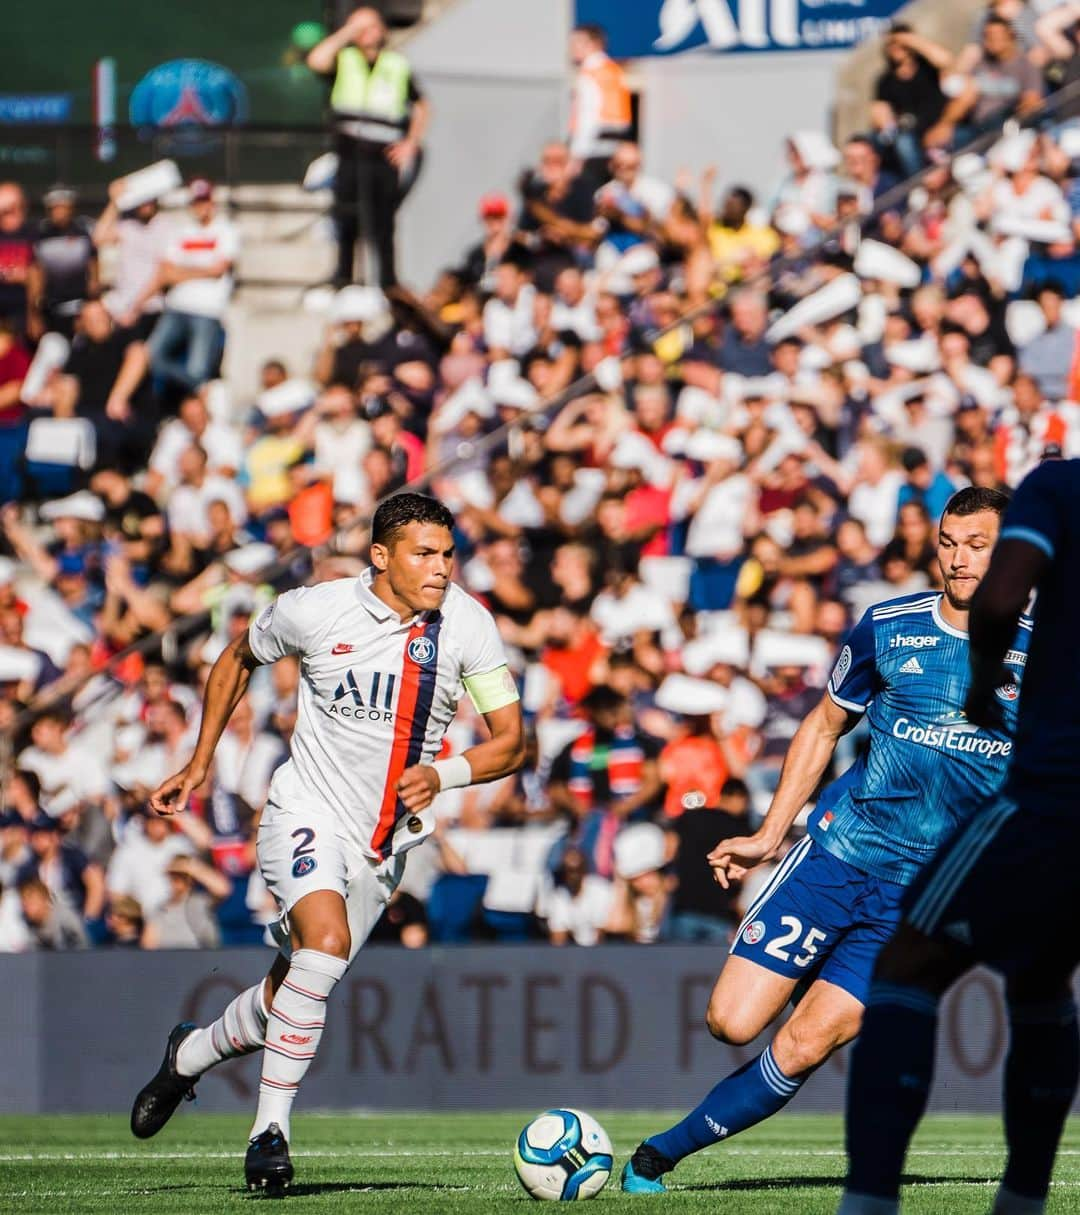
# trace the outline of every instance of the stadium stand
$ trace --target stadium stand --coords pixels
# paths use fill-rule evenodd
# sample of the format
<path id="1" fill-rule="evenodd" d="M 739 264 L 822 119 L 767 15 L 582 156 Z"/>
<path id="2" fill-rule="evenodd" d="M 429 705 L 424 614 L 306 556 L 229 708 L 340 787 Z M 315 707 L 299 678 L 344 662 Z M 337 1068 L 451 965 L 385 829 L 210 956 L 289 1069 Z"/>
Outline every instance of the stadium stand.
<path id="1" fill-rule="evenodd" d="M 277 592 L 360 572 L 374 503 L 406 485 L 436 493 L 458 517 L 458 579 L 495 613 L 521 686 L 531 732 L 527 767 L 505 783 L 442 794 L 436 840 L 418 852 L 377 938 L 409 945 L 475 939 L 716 939 L 737 922 L 739 901 L 705 924 L 680 847 L 700 851 L 765 811 L 788 740 L 820 691 L 846 628 L 876 599 L 934 586 L 934 523 L 960 485 L 1013 486 L 1040 458 L 1080 454 L 1080 123 L 1069 117 L 1072 34 L 1041 22 L 1010 71 L 987 68 L 979 37 L 958 62 L 909 32 L 895 34 L 867 130 L 837 149 L 821 131 L 793 131 L 773 193 L 758 199 L 734 182 L 652 179 L 634 143 L 621 143 L 601 189 L 583 188 L 564 144 L 541 147 L 515 198 L 490 192 L 477 199 L 476 242 L 423 293 L 349 285 L 333 296 L 312 367 L 265 361 L 253 403 L 218 373 L 233 337 L 225 320 L 240 237 L 209 181 L 188 182 L 184 208 L 159 205 L 179 183 L 120 182 L 94 224 L 66 191 L 51 192 L 39 219 L 16 181 L 0 190 L 0 715 L 6 784 L 0 831 L 0 951 L 85 946 L 192 947 L 255 941 L 275 911 L 254 865 L 254 828 L 295 719 L 298 670 L 287 661 L 258 671 L 220 746 L 211 779 L 176 826 L 143 813 L 149 789 L 186 760 L 197 730 L 200 689 L 215 656 Z M 455 751 L 468 745 L 482 723 L 464 706 L 451 734 Z M 162 266 L 213 268 L 212 275 L 168 286 Z M 79 266 L 55 258 L 62 235 L 80 241 Z M 1013 121 L 982 111 L 989 96 L 1012 99 Z"/>

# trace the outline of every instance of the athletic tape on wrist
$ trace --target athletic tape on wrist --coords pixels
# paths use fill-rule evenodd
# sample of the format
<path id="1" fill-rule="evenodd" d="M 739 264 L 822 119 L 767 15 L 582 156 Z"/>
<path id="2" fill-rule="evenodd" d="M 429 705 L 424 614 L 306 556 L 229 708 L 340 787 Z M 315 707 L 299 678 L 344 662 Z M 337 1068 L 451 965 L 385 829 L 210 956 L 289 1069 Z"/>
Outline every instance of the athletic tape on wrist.
<path id="1" fill-rule="evenodd" d="M 440 791 L 456 788 L 466 787 L 472 783 L 472 772 L 469 762 L 463 754 L 436 761 L 431 765 L 439 776 L 440 784 Z"/>

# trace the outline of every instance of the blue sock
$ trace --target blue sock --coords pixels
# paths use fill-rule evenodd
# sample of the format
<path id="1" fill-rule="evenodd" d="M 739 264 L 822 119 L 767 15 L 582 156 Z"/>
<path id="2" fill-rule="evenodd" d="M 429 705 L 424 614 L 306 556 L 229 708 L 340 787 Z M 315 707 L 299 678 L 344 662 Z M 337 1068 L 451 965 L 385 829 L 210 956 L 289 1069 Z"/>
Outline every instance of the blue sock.
<path id="1" fill-rule="evenodd" d="M 919 988 L 875 983 L 852 1058 L 847 1097 L 846 1130 L 849 1165 L 846 1192 L 894 1201 L 898 1198 L 902 1168 L 910 1140 L 925 1108 L 932 1077 L 937 1019 L 937 998 Z"/>
<path id="2" fill-rule="evenodd" d="M 1078 1036 L 1076 1005 L 1070 996 L 1044 1005 L 1010 1006 L 1010 1047 L 1005 1066 L 1004 1091 L 1005 1130 L 1009 1151 L 1002 1187 L 1025 1198 L 1046 1199 L 1058 1143 L 1077 1088 L 1080 1071 L 1080 1040 Z"/>
<path id="3" fill-rule="evenodd" d="M 645 1142 L 666 1157 L 675 1162 L 722 1139 L 726 1139 L 768 1118 L 786 1106 L 810 1073 L 793 1078 L 782 1073 L 774 1060 L 770 1046 L 758 1057 L 745 1064 L 714 1087 L 701 1103 L 684 1119 L 666 1132 L 648 1138 Z"/>

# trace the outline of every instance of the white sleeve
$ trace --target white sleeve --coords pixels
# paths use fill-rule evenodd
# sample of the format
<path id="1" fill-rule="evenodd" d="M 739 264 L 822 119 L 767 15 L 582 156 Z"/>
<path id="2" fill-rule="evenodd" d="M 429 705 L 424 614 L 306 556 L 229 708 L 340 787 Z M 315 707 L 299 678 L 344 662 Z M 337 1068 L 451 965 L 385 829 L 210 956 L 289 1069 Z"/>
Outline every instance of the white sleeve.
<path id="1" fill-rule="evenodd" d="M 462 666 L 462 677 L 466 678 L 486 673 L 507 665 L 507 659 L 494 617 L 484 608 L 476 603 L 476 609 L 470 622 L 463 649 Z"/>
<path id="2" fill-rule="evenodd" d="M 304 600 L 308 597 L 309 588 L 301 588 L 283 593 L 262 611 L 248 630 L 249 643 L 253 653 L 260 663 L 270 664 L 287 655 L 299 654 L 304 650 L 308 632 Z"/>
<path id="3" fill-rule="evenodd" d="M 489 349 L 510 349 L 513 344 L 514 331 L 513 314 L 500 300 L 493 299 L 488 301 L 483 310 L 483 327 L 485 343 Z"/>
<path id="4" fill-rule="evenodd" d="M 575 128 L 569 148 L 572 157 L 583 160 L 589 158 L 600 128 L 601 92 L 594 79 L 579 73 L 575 90 Z"/>
<path id="5" fill-rule="evenodd" d="M 235 261 L 239 251 L 239 233 L 235 226 L 229 224 L 224 226 L 219 235 L 217 252 L 219 256 L 231 262 Z"/>

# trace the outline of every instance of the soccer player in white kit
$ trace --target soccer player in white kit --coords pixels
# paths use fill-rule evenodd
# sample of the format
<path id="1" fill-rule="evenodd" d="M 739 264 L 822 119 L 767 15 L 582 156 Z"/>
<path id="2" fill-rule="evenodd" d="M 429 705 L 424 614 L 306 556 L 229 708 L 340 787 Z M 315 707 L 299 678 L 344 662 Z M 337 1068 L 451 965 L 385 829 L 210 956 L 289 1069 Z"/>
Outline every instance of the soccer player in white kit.
<path id="1" fill-rule="evenodd" d="M 150 805 L 160 815 L 183 812 L 191 792 L 205 782 L 218 741 L 256 666 L 294 653 L 302 661 L 298 715 L 288 760 L 274 775 L 256 839 L 260 870 L 283 912 L 275 934 L 282 948 L 266 979 L 236 997 L 210 1027 L 180 1024 L 171 1031 L 161 1069 L 136 1097 L 130 1125 L 140 1139 L 158 1132 L 205 1071 L 226 1059 L 264 1049 L 258 1106 L 244 1163 L 248 1188 L 281 1192 L 293 1178 L 288 1146 L 291 1105 L 321 1039 L 328 997 L 373 928 L 402 877 L 406 852 L 434 829 L 432 802 L 440 790 L 495 780 L 519 769 L 524 757 L 520 701 L 492 615 L 450 580 L 453 561 L 452 515 L 441 503 L 421 495 L 403 492 L 379 506 L 372 522 L 371 568 L 361 576 L 285 592 L 217 660 L 207 682 L 198 742 L 190 763 L 155 790 Z M 490 738 L 449 759 L 435 760 L 463 690 L 467 691 L 490 730 Z"/>

